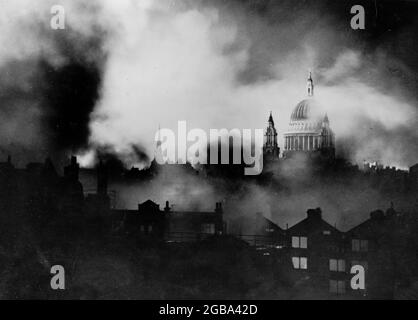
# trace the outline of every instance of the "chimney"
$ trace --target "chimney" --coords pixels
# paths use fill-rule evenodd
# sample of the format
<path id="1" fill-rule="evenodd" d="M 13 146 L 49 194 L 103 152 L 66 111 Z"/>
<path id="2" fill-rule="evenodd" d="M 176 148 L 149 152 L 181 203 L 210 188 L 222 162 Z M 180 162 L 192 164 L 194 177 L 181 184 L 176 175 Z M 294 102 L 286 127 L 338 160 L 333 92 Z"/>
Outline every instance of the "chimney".
<path id="1" fill-rule="evenodd" d="M 320 208 L 315 208 L 317 209 L 308 209 L 307 212 L 307 217 L 310 219 L 321 219 L 322 217 L 322 212 Z"/>
<path id="2" fill-rule="evenodd" d="M 222 207 L 222 203 L 220 202 L 216 202 L 215 212 L 218 213 L 223 213 Z"/>
<path id="3" fill-rule="evenodd" d="M 166 205 L 164 209 L 165 212 L 169 212 L 171 209 L 169 205 L 169 201 L 166 201 Z"/>

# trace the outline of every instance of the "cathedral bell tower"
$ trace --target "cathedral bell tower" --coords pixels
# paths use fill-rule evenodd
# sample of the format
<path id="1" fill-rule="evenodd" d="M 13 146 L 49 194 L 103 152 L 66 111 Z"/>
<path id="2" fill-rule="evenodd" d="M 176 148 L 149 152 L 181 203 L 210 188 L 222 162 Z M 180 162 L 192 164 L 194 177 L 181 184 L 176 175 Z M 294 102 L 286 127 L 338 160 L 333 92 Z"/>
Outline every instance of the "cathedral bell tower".
<path id="1" fill-rule="evenodd" d="M 266 160 L 274 160 L 279 158 L 280 152 L 280 148 L 278 147 L 277 138 L 277 132 L 274 125 L 274 122 L 271 111 L 270 114 L 268 121 L 268 126 L 265 133 L 265 140 L 263 148 L 263 155 Z"/>

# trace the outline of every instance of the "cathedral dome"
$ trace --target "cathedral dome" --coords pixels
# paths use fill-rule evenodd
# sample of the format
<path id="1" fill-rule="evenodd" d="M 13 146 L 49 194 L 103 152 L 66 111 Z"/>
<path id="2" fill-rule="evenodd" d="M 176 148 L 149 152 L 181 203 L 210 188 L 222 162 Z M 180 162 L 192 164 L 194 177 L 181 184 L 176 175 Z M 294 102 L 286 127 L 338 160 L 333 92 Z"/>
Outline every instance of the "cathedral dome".
<path id="1" fill-rule="evenodd" d="M 290 117 L 290 123 L 315 122 L 322 121 L 325 115 L 323 108 L 317 102 L 314 98 L 309 98 L 303 100 L 299 102 L 293 110 Z"/>
<path id="2" fill-rule="evenodd" d="M 291 115 L 291 121 L 295 121 L 306 120 L 311 117 L 311 110 L 313 106 L 314 102 L 313 99 L 305 99 L 298 103 L 293 111 Z"/>
<path id="3" fill-rule="evenodd" d="M 312 77 L 310 72 L 307 84 L 307 89 L 308 97 L 298 103 L 291 113 L 288 129 L 284 134 L 285 145 L 284 152 L 285 157 L 294 152 L 329 151 L 332 156 L 334 153 L 334 135 L 329 125 L 329 120 L 321 105 L 313 98 L 314 86 Z"/>

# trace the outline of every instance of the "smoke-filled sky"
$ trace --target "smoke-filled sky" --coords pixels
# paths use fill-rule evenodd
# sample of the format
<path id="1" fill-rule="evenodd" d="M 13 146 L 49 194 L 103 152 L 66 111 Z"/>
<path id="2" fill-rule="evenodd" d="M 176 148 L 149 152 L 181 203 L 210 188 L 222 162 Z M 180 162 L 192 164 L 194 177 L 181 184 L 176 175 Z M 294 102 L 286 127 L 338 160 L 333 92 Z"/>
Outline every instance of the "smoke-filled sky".
<path id="1" fill-rule="evenodd" d="M 0 147 L 3 154 L 11 152 L 20 163 L 42 159 L 49 155 L 59 158 L 70 153 L 80 154 L 84 164 L 89 164 L 95 149 L 113 153 L 129 164 L 137 164 L 154 154 L 154 136 L 159 126 L 176 130 L 178 121 L 186 119 L 189 129 L 264 128 L 270 109 L 274 116 L 280 139 L 287 126 L 292 109 L 306 94 L 305 86 L 308 69 L 312 70 L 315 83 L 315 97 L 327 111 L 337 139 L 337 152 L 353 161 L 380 160 L 385 164 L 407 167 L 418 161 L 417 101 L 418 65 L 416 54 L 418 47 L 418 3 L 414 1 L 361 1 L 291 0 L 277 1 L 259 0 L 199 1 L 183 0 L 132 0 L 56 1 L 0 0 Z M 355 4 L 363 4 L 366 11 L 366 30 L 352 30 L 350 26 L 350 7 Z M 50 29 L 50 9 L 53 4 L 62 4 L 66 11 L 66 30 Z"/>

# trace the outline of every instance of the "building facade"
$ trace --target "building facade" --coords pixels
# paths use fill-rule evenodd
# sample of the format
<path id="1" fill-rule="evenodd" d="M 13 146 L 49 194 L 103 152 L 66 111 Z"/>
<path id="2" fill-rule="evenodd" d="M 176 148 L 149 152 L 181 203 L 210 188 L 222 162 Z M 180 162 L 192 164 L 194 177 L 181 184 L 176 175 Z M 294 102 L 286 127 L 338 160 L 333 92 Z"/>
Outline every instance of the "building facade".
<path id="1" fill-rule="evenodd" d="M 224 227 L 222 202 L 217 202 L 214 211 L 178 211 L 172 210 L 168 201 L 162 211 L 160 205 L 150 200 L 148 200 L 138 205 L 138 210 L 126 210 L 114 209 L 111 211 L 112 219 L 112 228 L 114 233 L 125 234 L 143 238 L 153 238 L 159 240 L 163 240 L 166 242 L 188 242 L 201 240 L 211 236 L 223 234 Z"/>

